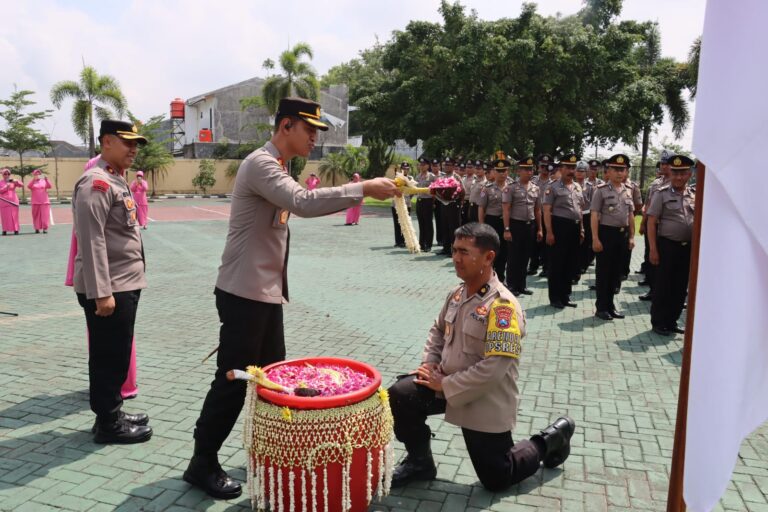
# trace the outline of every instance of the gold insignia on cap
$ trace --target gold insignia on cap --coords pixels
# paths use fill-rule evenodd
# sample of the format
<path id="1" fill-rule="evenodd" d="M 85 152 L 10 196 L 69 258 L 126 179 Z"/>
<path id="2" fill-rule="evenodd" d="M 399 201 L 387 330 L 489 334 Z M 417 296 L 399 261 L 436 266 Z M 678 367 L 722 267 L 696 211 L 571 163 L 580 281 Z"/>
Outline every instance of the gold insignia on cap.
<path id="1" fill-rule="evenodd" d="M 134 133 L 138 133 L 138 131 L 136 125 L 133 125 L 132 128 L 132 132 Z"/>
<path id="2" fill-rule="evenodd" d="M 533 163 L 533 159 L 529 158 L 530 159 L 527 159 L 526 163 L 530 165 L 534 164 Z"/>
<path id="3" fill-rule="evenodd" d="M 616 163 L 623 164 L 624 162 L 624 158 L 622 156 L 618 156 L 620 157 L 617 157 L 616 161 L 618 162 Z"/>
<path id="4" fill-rule="evenodd" d="M 496 166 L 497 168 L 501 168 L 505 167 L 504 163 L 500 161 L 498 162 L 497 162 Z"/>
<path id="5" fill-rule="evenodd" d="M 576 156 L 571 156 L 569 159 L 570 162 L 576 162 L 577 160 Z"/>
<path id="6" fill-rule="evenodd" d="M 681 165 L 682 164 L 682 160 L 678 157 L 674 159 L 673 164 L 677 166 Z"/>

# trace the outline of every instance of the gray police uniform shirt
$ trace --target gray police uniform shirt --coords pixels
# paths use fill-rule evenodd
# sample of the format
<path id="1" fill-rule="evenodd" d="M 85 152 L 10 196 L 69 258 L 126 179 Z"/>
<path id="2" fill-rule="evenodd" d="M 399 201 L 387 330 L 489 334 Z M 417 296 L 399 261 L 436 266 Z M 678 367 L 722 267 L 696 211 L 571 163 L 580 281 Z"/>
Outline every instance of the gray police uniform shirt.
<path id="1" fill-rule="evenodd" d="M 541 207 L 540 188 L 531 182 L 525 185 L 517 181 L 507 187 L 503 193 L 501 202 L 510 204 L 510 219 L 521 221 L 531 221 L 535 220 L 535 209 Z"/>
<path id="2" fill-rule="evenodd" d="M 501 188 L 493 181 L 486 184 L 481 191 L 478 203 L 479 208 L 485 208 L 485 215 L 497 216 L 501 216 L 503 212 L 502 205 L 502 199 L 503 189 Z"/>
<path id="3" fill-rule="evenodd" d="M 600 183 L 596 184 L 586 179 L 582 185 L 584 200 L 584 205 L 582 213 L 584 215 L 590 214 L 590 206 L 596 189 L 599 184 Z"/>
<path id="4" fill-rule="evenodd" d="M 600 214 L 599 224 L 608 226 L 619 227 L 628 227 L 630 212 L 634 211 L 634 207 L 631 190 L 622 183 L 617 191 L 611 183 L 605 183 L 596 187 L 591 204 L 591 211 L 596 212 Z"/>
<path id="5" fill-rule="evenodd" d="M 477 179 L 472 186 L 469 192 L 469 200 L 471 204 L 478 205 L 481 193 L 483 189 L 488 182 L 484 175 L 481 179 Z"/>
<path id="6" fill-rule="evenodd" d="M 475 174 L 471 176 L 466 176 L 462 181 L 462 186 L 465 192 L 464 201 L 468 201 L 472 189 L 476 180 Z"/>
<path id="7" fill-rule="evenodd" d="M 339 211 L 358 205 L 363 197 L 363 183 L 350 183 L 335 187 L 325 187 L 309 191 L 293 180 L 278 160 L 279 152 L 271 142 L 267 142 L 263 147 L 250 154 L 241 164 L 236 177 L 233 191 L 228 233 L 216 284 L 217 288 L 240 297 L 267 303 L 280 304 L 288 302 L 287 272 L 289 231 L 288 222 L 291 213 L 306 217 L 315 217 Z"/>
<path id="8" fill-rule="evenodd" d="M 631 193 L 633 201 L 634 211 L 638 211 L 642 209 L 643 205 L 642 195 L 640 189 L 639 184 L 629 179 L 628 179 L 623 182 L 627 187 L 631 189 Z"/>
<path id="9" fill-rule="evenodd" d="M 73 286 L 76 292 L 85 294 L 88 299 L 106 298 L 116 292 L 132 291 L 146 288 L 145 269 L 141 236 L 137 226 L 136 206 L 128 184 L 124 178 L 110 169 L 108 164 L 100 158 L 95 166 L 83 174 L 74 186 L 72 200 L 73 220 L 78 249 L 74 264 Z"/>
<path id="10" fill-rule="evenodd" d="M 649 185 L 648 192 L 646 198 L 645 205 L 646 209 L 649 207 L 654 194 L 658 191 L 658 189 L 668 184 L 668 180 L 662 176 L 657 178 Z"/>
<path id="11" fill-rule="evenodd" d="M 498 433 L 515 429 L 519 397 L 517 382 L 522 339 L 526 333 L 525 315 L 519 303 L 509 290 L 502 285 L 495 274 L 476 294 L 468 296 L 463 284 L 452 290 L 429 332 L 422 362 L 437 363 L 445 376 L 442 383 L 446 403 L 445 420 L 454 425 L 483 432 Z"/>
<path id="12" fill-rule="evenodd" d="M 670 184 L 658 189 L 648 209 L 647 214 L 654 217 L 658 220 L 657 229 L 657 235 L 678 242 L 690 242 L 692 238 L 693 220 L 694 222 L 695 193 L 688 186 L 681 192 L 677 192 Z"/>
<path id="13" fill-rule="evenodd" d="M 417 187 L 422 188 L 427 188 L 432 183 L 436 180 L 436 176 L 431 172 L 428 171 L 426 174 L 417 174 L 414 179 L 415 179 L 417 183 Z M 425 194 L 418 194 L 416 197 L 419 199 L 428 199 L 433 197 L 429 192 Z"/>
<path id="14" fill-rule="evenodd" d="M 552 206 L 552 215 L 577 221 L 581 220 L 584 200 L 582 187 L 577 182 L 572 182 L 570 190 L 561 180 L 557 180 L 550 183 L 544 194 L 543 204 Z"/>

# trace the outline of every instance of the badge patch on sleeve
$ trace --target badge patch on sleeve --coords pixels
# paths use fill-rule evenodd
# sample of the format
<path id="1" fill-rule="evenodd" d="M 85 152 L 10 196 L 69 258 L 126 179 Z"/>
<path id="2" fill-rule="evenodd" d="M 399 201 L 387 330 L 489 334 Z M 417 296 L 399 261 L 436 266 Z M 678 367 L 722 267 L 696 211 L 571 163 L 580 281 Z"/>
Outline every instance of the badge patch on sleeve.
<path id="1" fill-rule="evenodd" d="M 496 299 L 491 307 L 490 313 L 488 319 L 488 326 L 486 334 L 485 347 L 485 356 L 502 356 L 515 358 L 519 358 L 521 353 L 520 334 L 520 329 L 515 312 L 515 307 L 509 302 L 502 299 Z"/>
<path id="2" fill-rule="evenodd" d="M 108 183 L 102 180 L 97 179 L 93 181 L 92 186 L 93 190 L 97 190 L 101 192 L 107 192 L 110 188 Z"/>

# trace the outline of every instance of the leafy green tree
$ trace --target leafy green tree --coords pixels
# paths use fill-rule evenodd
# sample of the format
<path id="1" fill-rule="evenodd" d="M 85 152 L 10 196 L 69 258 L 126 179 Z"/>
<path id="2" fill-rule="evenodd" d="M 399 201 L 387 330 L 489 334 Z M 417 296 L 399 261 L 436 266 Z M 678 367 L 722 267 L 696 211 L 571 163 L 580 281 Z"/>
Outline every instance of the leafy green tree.
<path id="1" fill-rule="evenodd" d="M 660 34 L 656 23 L 648 23 L 642 41 L 635 49 L 633 55 L 637 65 L 635 69 L 634 81 L 625 88 L 620 97 L 626 111 L 641 123 L 641 140 L 640 187 L 644 188 L 646 172 L 645 172 L 651 133 L 654 127 L 663 121 L 665 112 L 669 115 L 675 139 L 681 137 L 690 120 L 687 102 L 683 94 L 687 86 L 687 74 L 686 65 L 678 63 L 670 58 L 661 58 Z"/>
<path id="2" fill-rule="evenodd" d="M 274 115 L 282 98 L 295 95 L 300 97 L 317 100 L 319 93 L 319 84 L 316 73 L 312 66 L 307 62 L 301 61 L 302 57 L 314 58 L 311 47 L 305 43 L 298 43 L 292 48 L 281 53 L 279 63 L 282 73 L 270 76 L 266 79 L 262 89 L 263 106 L 267 109 L 270 115 Z M 265 64 L 272 61 L 268 59 Z"/>
<path id="3" fill-rule="evenodd" d="M 380 137 L 369 140 L 367 146 L 368 166 L 364 176 L 367 179 L 384 176 L 387 170 L 394 160 L 394 148 Z"/>
<path id="4" fill-rule="evenodd" d="M 192 183 L 195 187 L 201 189 L 203 194 L 206 194 L 208 189 L 213 187 L 216 183 L 215 174 L 215 166 L 213 161 L 206 159 L 202 159 L 199 164 L 199 173 L 193 178 Z"/>
<path id="5" fill-rule="evenodd" d="M 355 147 L 350 145 L 346 145 L 342 154 L 345 156 L 345 167 L 346 173 L 349 177 L 356 172 L 361 173 L 368 167 L 368 157 L 367 155 L 369 149 L 364 146 L 360 147 Z"/>
<path id="6" fill-rule="evenodd" d="M 351 175 L 348 171 L 347 158 L 343 153 L 338 152 L 336 153 L 329 153 L 323 158 L 318 168 L 318 173 L 320 178 L 326 180 L 331 179 L 332 186 L 336 186 L 336 182 L 337 178 L 343 181 L 345 181 L 349 179 Z"/>
<path id="7" fill-rule="evenodd" d="M 72 122 L 75 132 L 83 141 L 87 141 L 91 158 L 95 156 L 94 111 L 98 120 L 110 119 L 115 117 L 111 108 L 119 118 L 125 114 L 127 107 L 127 103 L 116 79 L 108 75 L 99 75 L 93 67 L 85 66 L 81 72 L 79 82 L 67 80 L 56 83 L 51 90 L 50 97 L 53 104 L 59 110 L 67 97 L 75 100 L 72 113 Z"/>
<path id="8" fill-rule="evenodd" d="M 5 121 L 6 128 L 0 131 L 0 147 L 14 151 L 19 155 L 19 166 L 12 168 L 13 173 L 21 177 L 22 184 L 26 176 L 39 167 L 25 165 L 23 161 L 24 153 L 35 150 L 44 152 L 51 146 L 47 136 L 34 128 L 34 124 L 50 116 L 51 111 L 25 112 L 26 108 L 37 103 L 27 98 L 35 92 L 28 90 L 19 90 L 15 87 L 10 99 L 0 101 L 0 106 L 5 107 L 0 113 L 0 117 Z M 22 200 L 25 200 L 25 186 L 22 190 Z"/>
<path id="9" fill-rule="evenodd" d="M 134 169 L 141 170 L 150 175 L 150 180 L 152 184 L 152 196 L 156 196 L 156 184 L 157 176 L 165 176 L 169 167 L 173 164 L 174 158 L 168 149 L 170 140 L 170 131 L 162 129 L 163 115 L 153 116 L 144 124 L 128 111 L 128 116 L 137 127 L 139 133 L 145 136 L 149 142 L 145 145 L 139 146 L 136 158 L 133 164 Z"/>
<path id="10" fill-rule="evenodd" d="M 697 90 L 698 74 L 701 49 L 701 37 L 697 37 L 694 41 L 689 51 L 687 65 L 687 86 L 690 92 L 691 99 L 695 99 Z"/>
<path id="11" fill-rule="evenodd" d="M 305 167 L 307 162 L 307 158 L 296 156 L 291 159 L 289 166 L 289 171 L 294 180 L 297 181 L 301 173 Z"/>

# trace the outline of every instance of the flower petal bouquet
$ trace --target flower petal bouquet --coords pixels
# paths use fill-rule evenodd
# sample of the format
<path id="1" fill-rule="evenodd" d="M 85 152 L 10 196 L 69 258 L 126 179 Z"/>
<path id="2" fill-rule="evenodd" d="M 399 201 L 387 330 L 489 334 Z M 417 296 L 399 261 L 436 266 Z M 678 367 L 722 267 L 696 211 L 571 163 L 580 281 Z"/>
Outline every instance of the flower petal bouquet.
<path id="1" fill-rule="evenodd" d="M 348 393 L 361 389 L 373 381 L 372 377 L 364 373 L 345 366 L 324 364 L 313 365 L 306 363 L 302 365 L 282 365 L 270 370 L 265 374 L 268 380 L 289 389 L 300 388 L 306 388 L 318 390 L 321 396 L 330 396 Z"/>
<path id="2" fill-rule="evenodd" d="M 442 177 L 437 179 L 429 185 L 430 192 L 433 196 L 444 204 L 448 204 L 454 201 L 463 199 L 465 192 L 459 180 L 452 176 Z"/>

